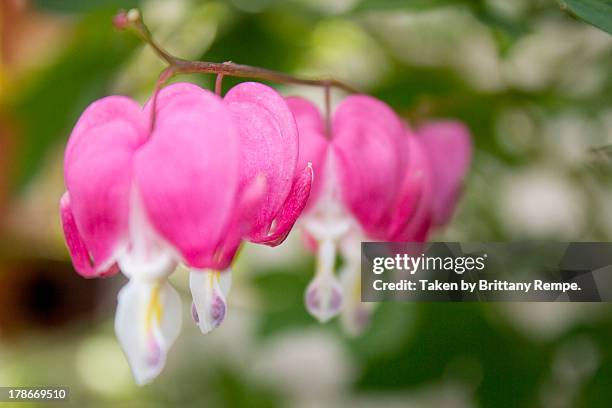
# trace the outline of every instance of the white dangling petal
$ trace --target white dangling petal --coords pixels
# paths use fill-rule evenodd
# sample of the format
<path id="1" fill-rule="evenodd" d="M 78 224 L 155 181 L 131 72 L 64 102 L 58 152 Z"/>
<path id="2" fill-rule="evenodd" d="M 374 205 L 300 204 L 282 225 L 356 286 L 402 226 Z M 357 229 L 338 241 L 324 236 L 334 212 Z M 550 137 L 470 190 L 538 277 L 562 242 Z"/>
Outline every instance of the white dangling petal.
<path id="1" fill-rule="evenodd" d="M 341 310 L 343 302 L 343 291 L 341 286 L 337 279 L 332 275 L 318 276 L 313 279 L 308 286 L 305 293 L 305 304 L 308 312 L 322 323 L 326 322 L 337 315 Z"/>
<path id="2" fill-rule="evenodd" d="M 130 236 L 129 240 L 130 244 L 123 253 L 119 256 L 118 263 L 122 273 L 131 279 L 158 280 L 166 278 L 174 271 L 177 265 L 176 257 L 172 248 L 159 237 L 150 222 L 136 188 L 133 188 L 131 196 L 129 226 Z"/>
<path id="3" fill-rule="evenodd" d="M 193 299 L 192 312 L 192 316 L 202 333 L 206 334 L 212 331 L 222 323 L 227 313 L 227 304 L 226 300 L 231 286 L 231 269 L 227 269 L 223 271 L 207 270 L 190 270 L 190 287 Z"/>
<path id="4" fill-rule="evenodd" d="M 132 279 L 120 290 L 118 297 L 118 304 L 115 320 L 115 332 L 129 363 L 137 384 L 141 385 L 151 382 L 163 369 L 168 351 L 178 336 L 181 326 L 181 303 L 179 295 L 173 287 L 165 280 L 148 280 Z"/>
<path id="5" fill-rule="evenodd" d="M 334 270 L 336 255 L 336 250 L 335 243 L 331 240 L 325 240 L 319 244 L 317 256 L 317 269 L 315 277 L 308 286 L 305 293 L 305 305 L 310 314 L 317 318 L 320 322 L 325 322 L 338 314 L 342 306 L 343 300 L 342 288 L 334 274 Z"/>
<path id="6" fill-rule="evenodd" d="M 341 312 L 340 319 L 343 330 L 348 334 L 353 336 L 357 336 L 363 333 L 370 323 L 370 318 L 376 303 L 372 302 L 361 302 L 361 295 L 360 264 L 351 261 L 346 264 L 340 272 L 340 278 L 345 294 L 345 303 Z"/>
<path id="7" fill-rule="evenodd" d="M 340 250 L 344 259 L 344 264 L 339 274 L 345 295 L 345 302 L 340 316 L 341 326 L 347 334 L 355 336 L 361 335 L 369 325 L 371 316 L 376 305 L 374 302 L 361 302 L 361 241 L 365 239 L 358 230 L 353 230 L 343 239 L 340 245 Z"/>
<path id="8" fill-rule="evenodd" d="M 340 199 L 334 174 L 334 167 L 330 154 L 326 163 L 327 169 L 327 174 L 321 195 L 315 207 L 302 217 L 301 226 L 317 243 L 317 268 L 315 276 L 306 289 L 304 299 L 307 311 L 321 322 L 325 322 L 336 316 L 342 309 L 344 301 L 343 289 L 335 274 L 336 252 L 337 246 L 354 230 L 358 230 L 358 224 L 343 205 Z"/>
<path id="9" fill-rule="evenodd" d="M 177 264 L 174 260 L 170 252 L 161 250 L 152 254 L 145 258 L 134 251 L 127 251 L 120 256 L 118 260 L 118 264 L 120 269 L 124 275 L 131 279 L 148 280 L 155 281 L 167 278 L 176 268 Z"/>

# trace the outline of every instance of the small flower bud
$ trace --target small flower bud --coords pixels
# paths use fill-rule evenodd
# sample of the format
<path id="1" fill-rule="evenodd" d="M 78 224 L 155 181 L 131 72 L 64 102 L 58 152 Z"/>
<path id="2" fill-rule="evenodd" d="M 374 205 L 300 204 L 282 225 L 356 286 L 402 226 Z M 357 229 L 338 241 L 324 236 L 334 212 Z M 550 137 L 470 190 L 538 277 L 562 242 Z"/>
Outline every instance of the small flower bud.
<path id="1" fill-rule="evenodd" d="M 116 29 L 121 30 L 125 30 L 128 26 L 130 22 L 128 17 L 128 13 L 124 10 L 120 10 L 113 18 L 113 24 Z"/>

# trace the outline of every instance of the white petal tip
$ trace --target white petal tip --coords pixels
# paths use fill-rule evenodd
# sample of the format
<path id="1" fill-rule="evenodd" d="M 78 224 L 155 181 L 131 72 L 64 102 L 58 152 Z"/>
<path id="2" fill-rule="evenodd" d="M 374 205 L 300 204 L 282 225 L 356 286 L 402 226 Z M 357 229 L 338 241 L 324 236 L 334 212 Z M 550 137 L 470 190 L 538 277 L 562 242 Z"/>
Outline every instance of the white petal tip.
<path id="1" fill-rule="evenodd" d="M 172 287 L 166 282 L 150 283 L 152 282 L 131 281 L 119 293 L 117 311 L 115 319 L 115 332 L 132 371 L 136 384 L 143 385 L 150 383 L 159 375 L 165 366 L 166 354 L 178 335 L 181 324 L 181 312 L 180 297 Z"/>
<path id="2" fill-rule="evenodd" d="M 322 323 L 325 323 L 337 315 L 341 311 L 343 300 L 343 292 L 341 286 L 335 279 L 331 278 L 317 279 L 315 278 L 309 285 L 305 293 L 305 304 L 308 312 Z"/>
<path id="3" fill-rule="evenodd" d="M 372 308 L 362 303 L 358 303 L 355 307 L 343 314 L 342 323 L 342 328 L 347 335 L 355 337 L 362 335 L 370 325 L 372 313 L 373 312 Z"/>
<path id="4" fill-rule="evenodd" d="M 190 274 L 190 286 L 193 298 L 192 309 L 192 318 L 203 334 L 208 334 L 216 328 L 224 321 L 227 311 L 227 305 L 225 297 L 228 292 L 231 281 L 231 270 L 222 272 L 214 271 L 192 271 Z"/>
<path id="5" fill-rule="evenodd" d="M 321 324 L 327 323 L 329 321 L 337 315 L 337 313 L 333 314 L 322 314 L 324 313 L 315 314 L 315 312 L 311 311 L 309 311 L 311 315 L 317 319 Z"/>
<path id="6" fill-rule="evenodd" d="M 220 296 L 216 296 L 215 298 L 202 314 L 206 318 L 201 318 L 195 303 L 192 304 L 192 318 L 203 334 L 208 334 L 222 324 L 226 314 L 227 308 L 225 300 Z"/>
<path id="7" fill-rule="evenodd" d="M 161 371 L 161 368 L 159 371 L 155 373 L 143 372 L 141 373 L 136 371 L 132 371 L 135 383 L 139 386 L 145 386 L 152 383 L 157 376 L 158 376 Z"/>

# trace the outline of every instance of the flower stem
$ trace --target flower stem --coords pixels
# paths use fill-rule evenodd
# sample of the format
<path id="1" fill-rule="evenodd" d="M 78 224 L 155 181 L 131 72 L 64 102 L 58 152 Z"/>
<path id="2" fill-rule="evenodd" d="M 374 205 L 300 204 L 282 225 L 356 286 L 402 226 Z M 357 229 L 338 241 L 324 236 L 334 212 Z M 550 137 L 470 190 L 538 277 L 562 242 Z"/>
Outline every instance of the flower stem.
<path id="1" fill-rule="evenodd" d="M 150 131 L 152 132 L 155 126 L 155 120 L 157 112 L 157 101 L 159 92 L 164 85 L 175 75 L 175 70 L 173 66 L 169 66 L 162 71 L 155 86 L 155 87 L 152 99 L 152 106 L 150 126 Z"/>
<path id="2" fill-rule="evenodd" d="M 216 78 L 215 85 L 215 94 L 219 96 L 221 96 L 222 92 L 222 84 L 224 75 L 222 74 L 218 74 Z"/>
<path id="3" fill-rule="evenodd" d="M 325 126 L 326 136 L 331 139 L 331 100 L 330 83 L 326 84 L 324 89 L 325 109 Z"/>
<path id="4" fill-rule="evenodd" d="M 323 79 L 303 78 L 276 71 L 263 68 L 229 62 L 219 63 L 203 61 L 192 61 L 179 58 L 174 56 L 165 50 L 158 44 L 154 40 L 143 20 L 140 13 L 137 9 L 133 9 L 128 12 L 121 11 L 115 19 L 116 21 L 120 16 L 122 21 L 126 21 L 126 26 L 116 26 L 122 28 L 132 27 L 140 38 L 151 47 L 159 57 L 168 63 L 169 67 L 173 67 L 173 74 L 184 73 L 211 73 L 236 77 L 250 78 L 271 81 L 281 83 L 287 83 L 303 85 L 325 87 L 325 88 L 334 87 L 350 93 L 359 93 L 356 89 L 345 83 L 331 78 Z"/>

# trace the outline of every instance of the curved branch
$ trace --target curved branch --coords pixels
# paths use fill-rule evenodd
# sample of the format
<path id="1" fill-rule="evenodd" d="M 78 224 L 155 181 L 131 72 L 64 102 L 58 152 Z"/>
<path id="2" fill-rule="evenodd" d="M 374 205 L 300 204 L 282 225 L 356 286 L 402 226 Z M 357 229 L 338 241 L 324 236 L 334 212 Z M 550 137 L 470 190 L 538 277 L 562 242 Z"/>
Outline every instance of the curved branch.
<path id="1" fill-rule="evenodd" d="M 305 78 L 263 68 L 229 62 L 219 63 L 203 61 L 194 61 L 178 58 L 168 52 L 155 42 L 140 13 L 136 8 L 127 12 L 123 10 L 114 18 L 114 23 L 117 28 L 122 29 L 130 27 L 134 29 L 139 37 L 152 48 L 159 57 L 167 62 L 173 73 L 210 73 L 220 75 L 267 80 L 280 83 L 287 83 L 328 88 L 333 87 L 352 93 L 359 93 L 356 89 L 349 85 L 332 78 L 321 79 Z"/>

